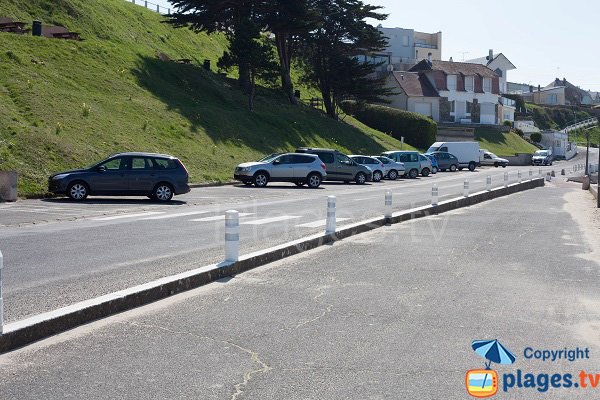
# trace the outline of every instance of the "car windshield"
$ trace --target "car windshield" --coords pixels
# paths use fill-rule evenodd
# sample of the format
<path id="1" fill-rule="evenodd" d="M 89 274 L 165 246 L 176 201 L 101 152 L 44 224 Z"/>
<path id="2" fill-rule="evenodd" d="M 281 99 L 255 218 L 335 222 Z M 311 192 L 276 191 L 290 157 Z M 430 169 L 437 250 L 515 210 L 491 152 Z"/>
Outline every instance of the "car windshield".
<path id="1" fill-rule="evenodd" d="M 535 155 L 538 156 L 546 156 L 548 155 L 548 151 L 544 150 L 539 150 L 535 152 Z"/>
<path id="2" fill-rule="evenodd" d="M 267 163 L 272 161 L 277 157 L 283 153 L 272 153 L 274 154 L 270 154 L 258 160 L 258 162 L 263 162 Z"/>
<path id="3" fill-rule="evenodd" d="M 439 146 L 437 147 L 431 146 L 427 151 L 426 153 L 432 153 L 438 151 L 440 147 Z"/>

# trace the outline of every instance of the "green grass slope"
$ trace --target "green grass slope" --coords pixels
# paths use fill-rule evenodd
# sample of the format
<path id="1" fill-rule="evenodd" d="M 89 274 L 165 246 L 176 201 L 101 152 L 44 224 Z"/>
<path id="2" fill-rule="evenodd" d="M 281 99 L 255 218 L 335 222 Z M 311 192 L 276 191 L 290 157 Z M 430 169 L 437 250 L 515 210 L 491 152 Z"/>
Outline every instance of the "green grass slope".
<path id="1" fill-rule="evenodd" d="M 37 18 L 47 24 L 61 24 L 74 31 L 80 32 L 85 41 L 77 42 L 0 33 L 0 170 L 17 170 L 19 174 L 19 195 L 36 195 L 44 192 L 48 175 L 52 172 L 88 164 L 113 152 L 138 150 L 169 153 L 180 157 L 189 169 L 192 182 L 229 180 L 236 163 L 259 158 L 263 153 L 290 150 L 300 145 L 334 147 L 346 152 L 376 154 L 384 150 L 400 148 L 400 143 L 389 136 L 361 125 L 332 121 L 319 112 L 306 107 L 290 107 L 279 93 L 262 88 L 253 114 L 246 110 L 246 100 L 232 80 L 204 70 L 196 65 L 209 58 L 214 66 L 226 45 L 224 37 L 195 34 L 186 29 L 172 29 L 158 14 L 121 0 L 90 1 L 86 0 L 3 0 L 0 4 L 0 15 L 29 22 Z M 164 53 L 172 59 L 189 58 L 194 60 L 194 66 L 158 60 L 157 53 Z"/>
<path id="2" fill-rule="evenodd" d="M 538 148 L 526 141 L 514 132 L 504 133 L 494 129 L 486 128 L 475 128 L 475 139 L 480 143 L 480 148 L 485 149 L 499 156 L 513 156 L 517 153 L 532 153 L 539 149 Z"/>

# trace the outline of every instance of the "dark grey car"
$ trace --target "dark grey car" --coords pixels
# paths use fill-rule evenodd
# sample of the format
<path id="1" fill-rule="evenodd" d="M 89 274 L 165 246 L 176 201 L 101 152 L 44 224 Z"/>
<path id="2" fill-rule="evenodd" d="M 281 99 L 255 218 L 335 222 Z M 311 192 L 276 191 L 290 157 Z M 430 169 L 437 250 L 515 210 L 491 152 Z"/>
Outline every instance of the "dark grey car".
<path id="1" fill-rule="evenodd" d="M 128 196 L 145 196 L 160 201 L 168 201 L 175 195 L 186 193 L 191 190 L 188 184 L 189 175 L 183 163 L 178 159 L 169 155 L 150 153 L 119 153 L 86 168 L 62 172 L 50 176 L 48 182 L 48 190 L 52 193 L 66 195 L 72 199 L 78 201 L 84 200 L 89 195 Z"/>
<path id="2" fill-rule="evenodd" d="M 459 168 L 459 161 L 457 157 L 447 152 L 433 152 L 428 154 L 433 156 L 436 160 L 438 165 L 438 169 L 442 171 L 449 170 L 453 172 Z"/>

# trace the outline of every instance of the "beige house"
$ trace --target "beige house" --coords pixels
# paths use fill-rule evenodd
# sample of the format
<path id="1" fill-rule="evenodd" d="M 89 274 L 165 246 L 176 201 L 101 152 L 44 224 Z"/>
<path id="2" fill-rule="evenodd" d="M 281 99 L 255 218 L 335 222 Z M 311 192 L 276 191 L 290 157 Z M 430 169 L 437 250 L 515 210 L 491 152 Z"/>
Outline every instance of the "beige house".
<path id="1" fill-rule="evenodd" d="M 388 106 L 421 114 L 430 117 L 436 121 L 439 121 L 439 94 L 425 76 L 416 72 L 393 72 L 388 79 L 388 86 L 397 88 L 398 94 L 388 99 L 392 102 Z"/>
<path id="2" fill-rule="evenodd" d="M 531 92 L 527 92 L 522 94 L 523 99 L 527 102 L 542 105 L 566 105 L 566 86 L 557 86 L 555 87 L 539 88 Z"/>

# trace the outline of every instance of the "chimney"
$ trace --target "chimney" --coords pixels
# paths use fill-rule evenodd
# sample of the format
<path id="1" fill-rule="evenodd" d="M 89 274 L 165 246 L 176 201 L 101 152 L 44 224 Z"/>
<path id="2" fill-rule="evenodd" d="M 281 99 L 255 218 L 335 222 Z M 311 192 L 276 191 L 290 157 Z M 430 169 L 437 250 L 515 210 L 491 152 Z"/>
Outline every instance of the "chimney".
<path id="1" fill-rule="evenodd" d="M 490 49 L 489 52 L 489 54 L 487 58 L 488 61 L 492 61 L 494 57 L 493 56 L 493 49 Z"/>
<path id="2" fill-rule="evenodd" d="M 542 91 L 541 90 L 541 85 L 538 85 L 538 92 Z"/>
<path id="3" fill-rule="evenodd" d="M 563 78 L 563 86 L 567 86 L 567 83 L 566 78 Z"/>
<path id="4" fill-rule="evenodd" d="M 404 80 L 404 76 L 403 73 L 401 76 L 401 80 Z"/>
<path id="5" fill-rule="evenodd" d="M 453 57 L 450 57 L 449 62 L 453 62 Z"/>

